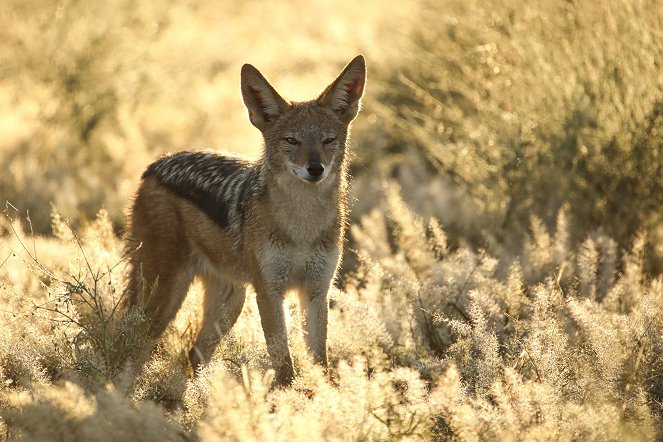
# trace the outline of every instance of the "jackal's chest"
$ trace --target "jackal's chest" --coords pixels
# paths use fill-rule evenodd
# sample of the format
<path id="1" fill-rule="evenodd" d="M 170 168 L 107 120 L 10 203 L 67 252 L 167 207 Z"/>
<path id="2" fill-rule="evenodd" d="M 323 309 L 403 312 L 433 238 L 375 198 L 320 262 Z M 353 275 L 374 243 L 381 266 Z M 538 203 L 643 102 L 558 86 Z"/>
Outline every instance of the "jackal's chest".
<path id="1" fill-rule="evenodd" d="M 338 225 L 338 218 L 339 214 L 337 205 L 333 202 L 316 198 L 312 198 L 302 202 L 293 198 L 280 201 L 273 209 L 273 221 L 280 236 L 297 246 L 298 250 L 305 250 L 315 246 L 325 236 Z"/>
<path id="2" fill-rule="evenodd" d="M 337 247 L 327 245 L 322 243 L 318 243 L 308 246 L 295 245 L 291 243 L 287 243 L 276 240 L 272 240 L 266 243 L 259 253 L 258 259 L 264 277 L 268 284 L 274 288 L 283 289 L 292 288 L 302 283 L 308 283 L 318 281 L 329 281 L 335 272 L 339 257 L 339 251 Z"/>

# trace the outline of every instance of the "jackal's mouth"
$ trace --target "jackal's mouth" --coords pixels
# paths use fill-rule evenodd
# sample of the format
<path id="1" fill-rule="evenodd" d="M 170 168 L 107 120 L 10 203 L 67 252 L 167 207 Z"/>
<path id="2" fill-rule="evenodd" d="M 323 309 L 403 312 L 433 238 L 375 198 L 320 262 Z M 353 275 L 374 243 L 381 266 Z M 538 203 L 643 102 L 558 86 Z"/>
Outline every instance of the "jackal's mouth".
<path id="1" fill-rule="evenodd" d="M 304 181 L 310 184 L 315 184 L 321 182 L 324 178 L 324 176 L 320 176 L 316 177 L 314 176 L 311 176 L 303 178 L 303 182 Z"/>
<path id="2" fill-rule="evenodd" d="M 314 176 L 307 172 L 294 168 L 290 168 L 291 175 L 307 184 L 318 184 L 324 180 L 327 174 L 322 174 L 318 176 Z"/>

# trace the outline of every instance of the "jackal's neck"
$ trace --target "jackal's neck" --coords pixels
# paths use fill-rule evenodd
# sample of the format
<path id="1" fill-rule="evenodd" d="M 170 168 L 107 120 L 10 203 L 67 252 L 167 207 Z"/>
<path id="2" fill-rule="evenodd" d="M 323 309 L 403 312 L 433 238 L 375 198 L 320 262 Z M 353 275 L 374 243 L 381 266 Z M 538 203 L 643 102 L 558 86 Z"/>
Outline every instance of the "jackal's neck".
<path id="1" fill-rule="evenodd" d="M 278 225 L 285 232 L 294 240 L 306 242 L 314 241 L 325 231 L 336 228 L 341 234 L 345 223 L 347 202 L 347 176 L 346 167 L 341 167 L 320 183 L 316 184 L 311 184 L 304 182 L 293 176 L 287 170 L 279 173 L 274 173 L 263 167 L 265 189 L 271 211 Z"/>

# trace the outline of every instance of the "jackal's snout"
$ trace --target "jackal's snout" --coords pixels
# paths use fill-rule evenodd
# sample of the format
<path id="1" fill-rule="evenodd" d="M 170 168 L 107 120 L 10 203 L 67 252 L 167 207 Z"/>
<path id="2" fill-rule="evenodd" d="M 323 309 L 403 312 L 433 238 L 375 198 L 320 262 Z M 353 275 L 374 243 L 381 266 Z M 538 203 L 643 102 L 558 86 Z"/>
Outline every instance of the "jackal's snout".
<path id="1" fill-rule="evenodd" d="M 319 162 L 311 162 L 307 164 L 306 169 L 309 174 L 312 178 L 313 181 L 316 181 L 320 179 L 323 174 L 325 169 L 323 165 Z"/>

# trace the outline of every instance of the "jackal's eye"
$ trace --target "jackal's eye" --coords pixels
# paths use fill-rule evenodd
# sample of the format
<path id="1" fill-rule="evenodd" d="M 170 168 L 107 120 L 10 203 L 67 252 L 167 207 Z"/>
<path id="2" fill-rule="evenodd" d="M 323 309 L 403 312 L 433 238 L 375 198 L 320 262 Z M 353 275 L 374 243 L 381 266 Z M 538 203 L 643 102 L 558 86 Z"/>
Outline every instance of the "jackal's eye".
<path id="1" fill-rule="evenodd" d="M 323 139 L 323 144 L 328 145 L 334 142 L 337 139 L 334 137 L 329 137 L 324 140 Z"/>
<path id="2" fill-rule="evenodd" d="M 284 139 L 287 143 L 293 145 L 297 145 L 301 143 L 296 139 L 292 137 L 285 137 Z"/>

